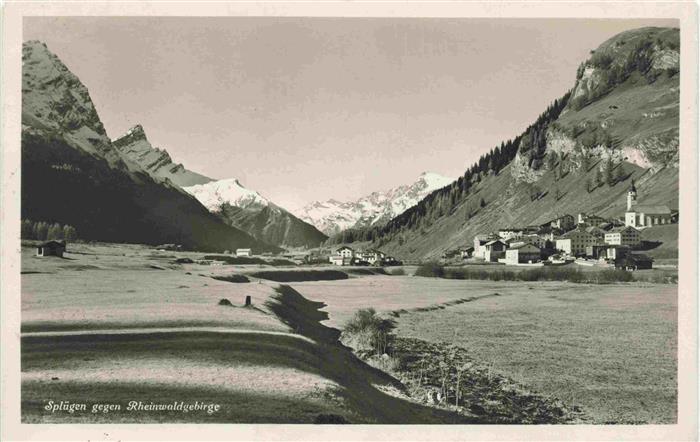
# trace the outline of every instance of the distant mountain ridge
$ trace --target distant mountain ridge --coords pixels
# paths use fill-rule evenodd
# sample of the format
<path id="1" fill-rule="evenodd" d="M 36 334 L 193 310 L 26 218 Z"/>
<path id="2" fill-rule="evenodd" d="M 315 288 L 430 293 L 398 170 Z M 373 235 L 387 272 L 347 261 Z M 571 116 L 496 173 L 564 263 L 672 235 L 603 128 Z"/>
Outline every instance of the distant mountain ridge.
<path id="1" fill-rule="evenodd" d="M 213 181 L 212 179 L 197 173 L 188 170 L 181 164 L 174 164 L 170 156 L 166 150 L 153 147 L 149 141 L 143 128 L 141 125 L 136 125 L 120 137 L 112 141 L 113 145 L 126 157 L 140 165 L 146 171 L 152 176 L 159 178 L 168 179 L 173 183 L 180 187 L 193 186 L 191 185 L 202 184 Z"/>
<path id="2" fill-rule="evenodd" d="M 247 189 L 236 179 L 225 179 L 187 187 L 183 189 L 195 197 L 211 211 L 218 214 L 229 223 L 246 231 L 256 237 L 270 243 L 282 246 L 299 247 L 317 247 L 328 237 L 308 223 L 301 220 L 283 208 L 273 203 L 255 191 Z"/>
<path id="3" fill-rule="evenodd" d="M 216 180 L 188 170 L 181 164 L 174 164 L 166 149 L 155 148 L 148 139 L 142 125 L 137 125 L 112 142 L 121 154 L 138 165 L 150 174 L 154 179 L 166 181 L 175 185 L 194 197 L 212 213 L 217 216 L 227 224 L 240 229 L 260 240 L 273 245 L 291 247 L 316 247 L 327 238 L 323 233 L 262 196 L 258 192 L 246 188 L 235 178 Z"/>
<path id="4" fill-rule="evenodd" d="M 22 97 L 22 168 L 21 217 L 25 218 L 74 225 L 81 239 L 150 244 L 175 243 L 191 249 L 211 251 L 249 247 L 262 251 L 279 249 L 256 239 L 240 230 L 227 225 L 204 208 L 197 200 L 168 181 L 155 179 L 137 163 L 117 150 L 108 137 L 86 87 L 42 42 L 30 41 L 23 44 L 22 53 L 23 68 Z"/>
<path id="5" fill-rule="evenodd" d="M 336 234 L 343 230 L 384 224 L 392 218 L 400 214 L 420 201 L 429 193 L 450 184 L 454 180 L 432 172 L 423 172 L 414 183 L 404 185 L 382 192 L 375 192 L 354 201 L 343 202 L 332 199 L 322 202 L 313 202 L 296 211 L 297 216 L 303 220 L 315 226 L 327 235 Z"/>

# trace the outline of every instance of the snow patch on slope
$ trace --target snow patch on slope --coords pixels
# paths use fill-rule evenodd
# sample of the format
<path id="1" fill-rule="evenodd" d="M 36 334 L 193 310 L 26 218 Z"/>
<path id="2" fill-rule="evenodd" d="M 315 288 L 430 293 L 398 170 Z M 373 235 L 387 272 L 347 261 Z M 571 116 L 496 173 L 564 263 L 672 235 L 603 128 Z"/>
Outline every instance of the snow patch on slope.
<path id="1" fill-rule="evenodd" d="M 192 186 L 182 188 L 198 200 L 209 210 L 213 212 L 218 211 L 222 204 L 227 204 L 245 209 L 261 209 L 266 206 L 270 205 L 270 201 L 265 198 L 257 192 L 246 188 L 236 178 L 230 178 Z"/>

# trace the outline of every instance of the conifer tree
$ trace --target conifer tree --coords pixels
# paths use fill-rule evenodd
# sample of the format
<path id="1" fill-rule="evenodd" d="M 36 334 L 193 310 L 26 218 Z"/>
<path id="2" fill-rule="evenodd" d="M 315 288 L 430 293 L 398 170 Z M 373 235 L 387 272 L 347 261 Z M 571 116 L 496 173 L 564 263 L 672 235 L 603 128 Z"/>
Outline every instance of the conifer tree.
<path id="1" fill-rule="evenodd" d="M 624 180 L 626 176 L 626 171 L 623 164 L 621 162 L 617 168 L 615 176 L 615 182 L 619 182 Z"/>
<path id="2" fill-rule="evenodd" d="M 25 219 L 26 220 L 22 220 L 21 227 L 21 238 L 24 239 L 33 239 L 34 237 L 33 227 L 33 223 L 31 220 Z"/>
<path id="3" fill-rule="evenodd" d="M 36 222 L 34 229 L 34 233 L 35 239 L 40 240 L 46 240 L 47 238 L 48 231 L 49 227 L 47 223 L 42 221 L 37 223 Z"/>
<path id="4" fill-rule="evenodd" d="M 603 182 L 603 177 L 600 168 L 597 168 L 596 173 L 595 179 L 596 187 L 599 187 Z"/>
<path id="5" fill-rule="evenodd" d="M 615 182 L 613 174 L 613 168 L 614 166 L 612 162 L 612 159 L 609 158 L 606 163 L 605 170 L 605 179 L 606 183 L 610 186 L 614 186 Z"/>
<path id="6" fill-rule="evenodd" d="M 73 241 L 77 239 L 77 233 L 76 228 L 70 225 L 65 225 L 63 228 L 63 238 L 67 241 Z"/>
<path id="7" fill-rule="evenodd" d="M 55 223 L 48 228 L 47 239 L 52 240 L 58 240 L 62 239 L 63 235 L 63 230 L 60 224 L 56 223 Z"/>
<path id="8" fill-rule="evenodd" d="M 584 153 L 582 157 L 581 168 L 584 173 L 588 172 L 588 171 L 590 168 L 590 159 L 587 153 Z"/>

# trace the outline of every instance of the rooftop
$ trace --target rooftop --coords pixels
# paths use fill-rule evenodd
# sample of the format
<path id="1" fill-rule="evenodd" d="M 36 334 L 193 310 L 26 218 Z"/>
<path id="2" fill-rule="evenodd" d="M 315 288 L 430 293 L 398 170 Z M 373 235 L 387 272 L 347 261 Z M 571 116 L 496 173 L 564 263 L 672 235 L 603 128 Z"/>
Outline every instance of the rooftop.
<path id="1" fill-rule="evenodd" d="M 649 215 L 667 214 L 670 215 L 671 211 L 668 206 L 664 205 L 638 205 L 634 206 L 630 212 L 643 213 Z"/>

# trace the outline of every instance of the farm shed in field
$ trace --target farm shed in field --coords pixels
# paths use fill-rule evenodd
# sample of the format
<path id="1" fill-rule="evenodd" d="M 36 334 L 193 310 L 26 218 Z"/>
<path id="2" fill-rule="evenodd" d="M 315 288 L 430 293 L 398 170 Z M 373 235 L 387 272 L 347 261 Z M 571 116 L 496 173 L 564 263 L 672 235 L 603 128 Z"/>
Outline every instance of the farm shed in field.
<path id="1" fill-rule="evenodd" d="M 62 257 L 66 249 L 66 245 L 65 241 L 53 241 L 53 240 L 41 244 L 37 246 L 37 256 L 55 256 Z"/>
<path id="2" fill-rule="evenodd" d="M 644 254 L 634 253 L 628 253 L 627 255 L 621 258 L 616 259 L 615 264 L 616 268 L 622 268 L 627 270 L 631 270 L 652 269 L 653 265 L 653 259 Z"/>
<path id="3" fill-rule="evenodd" d="M 248 248 L 240 248 L 236 250 L 236 256 L 252 256 L 252 249 Z"/>

